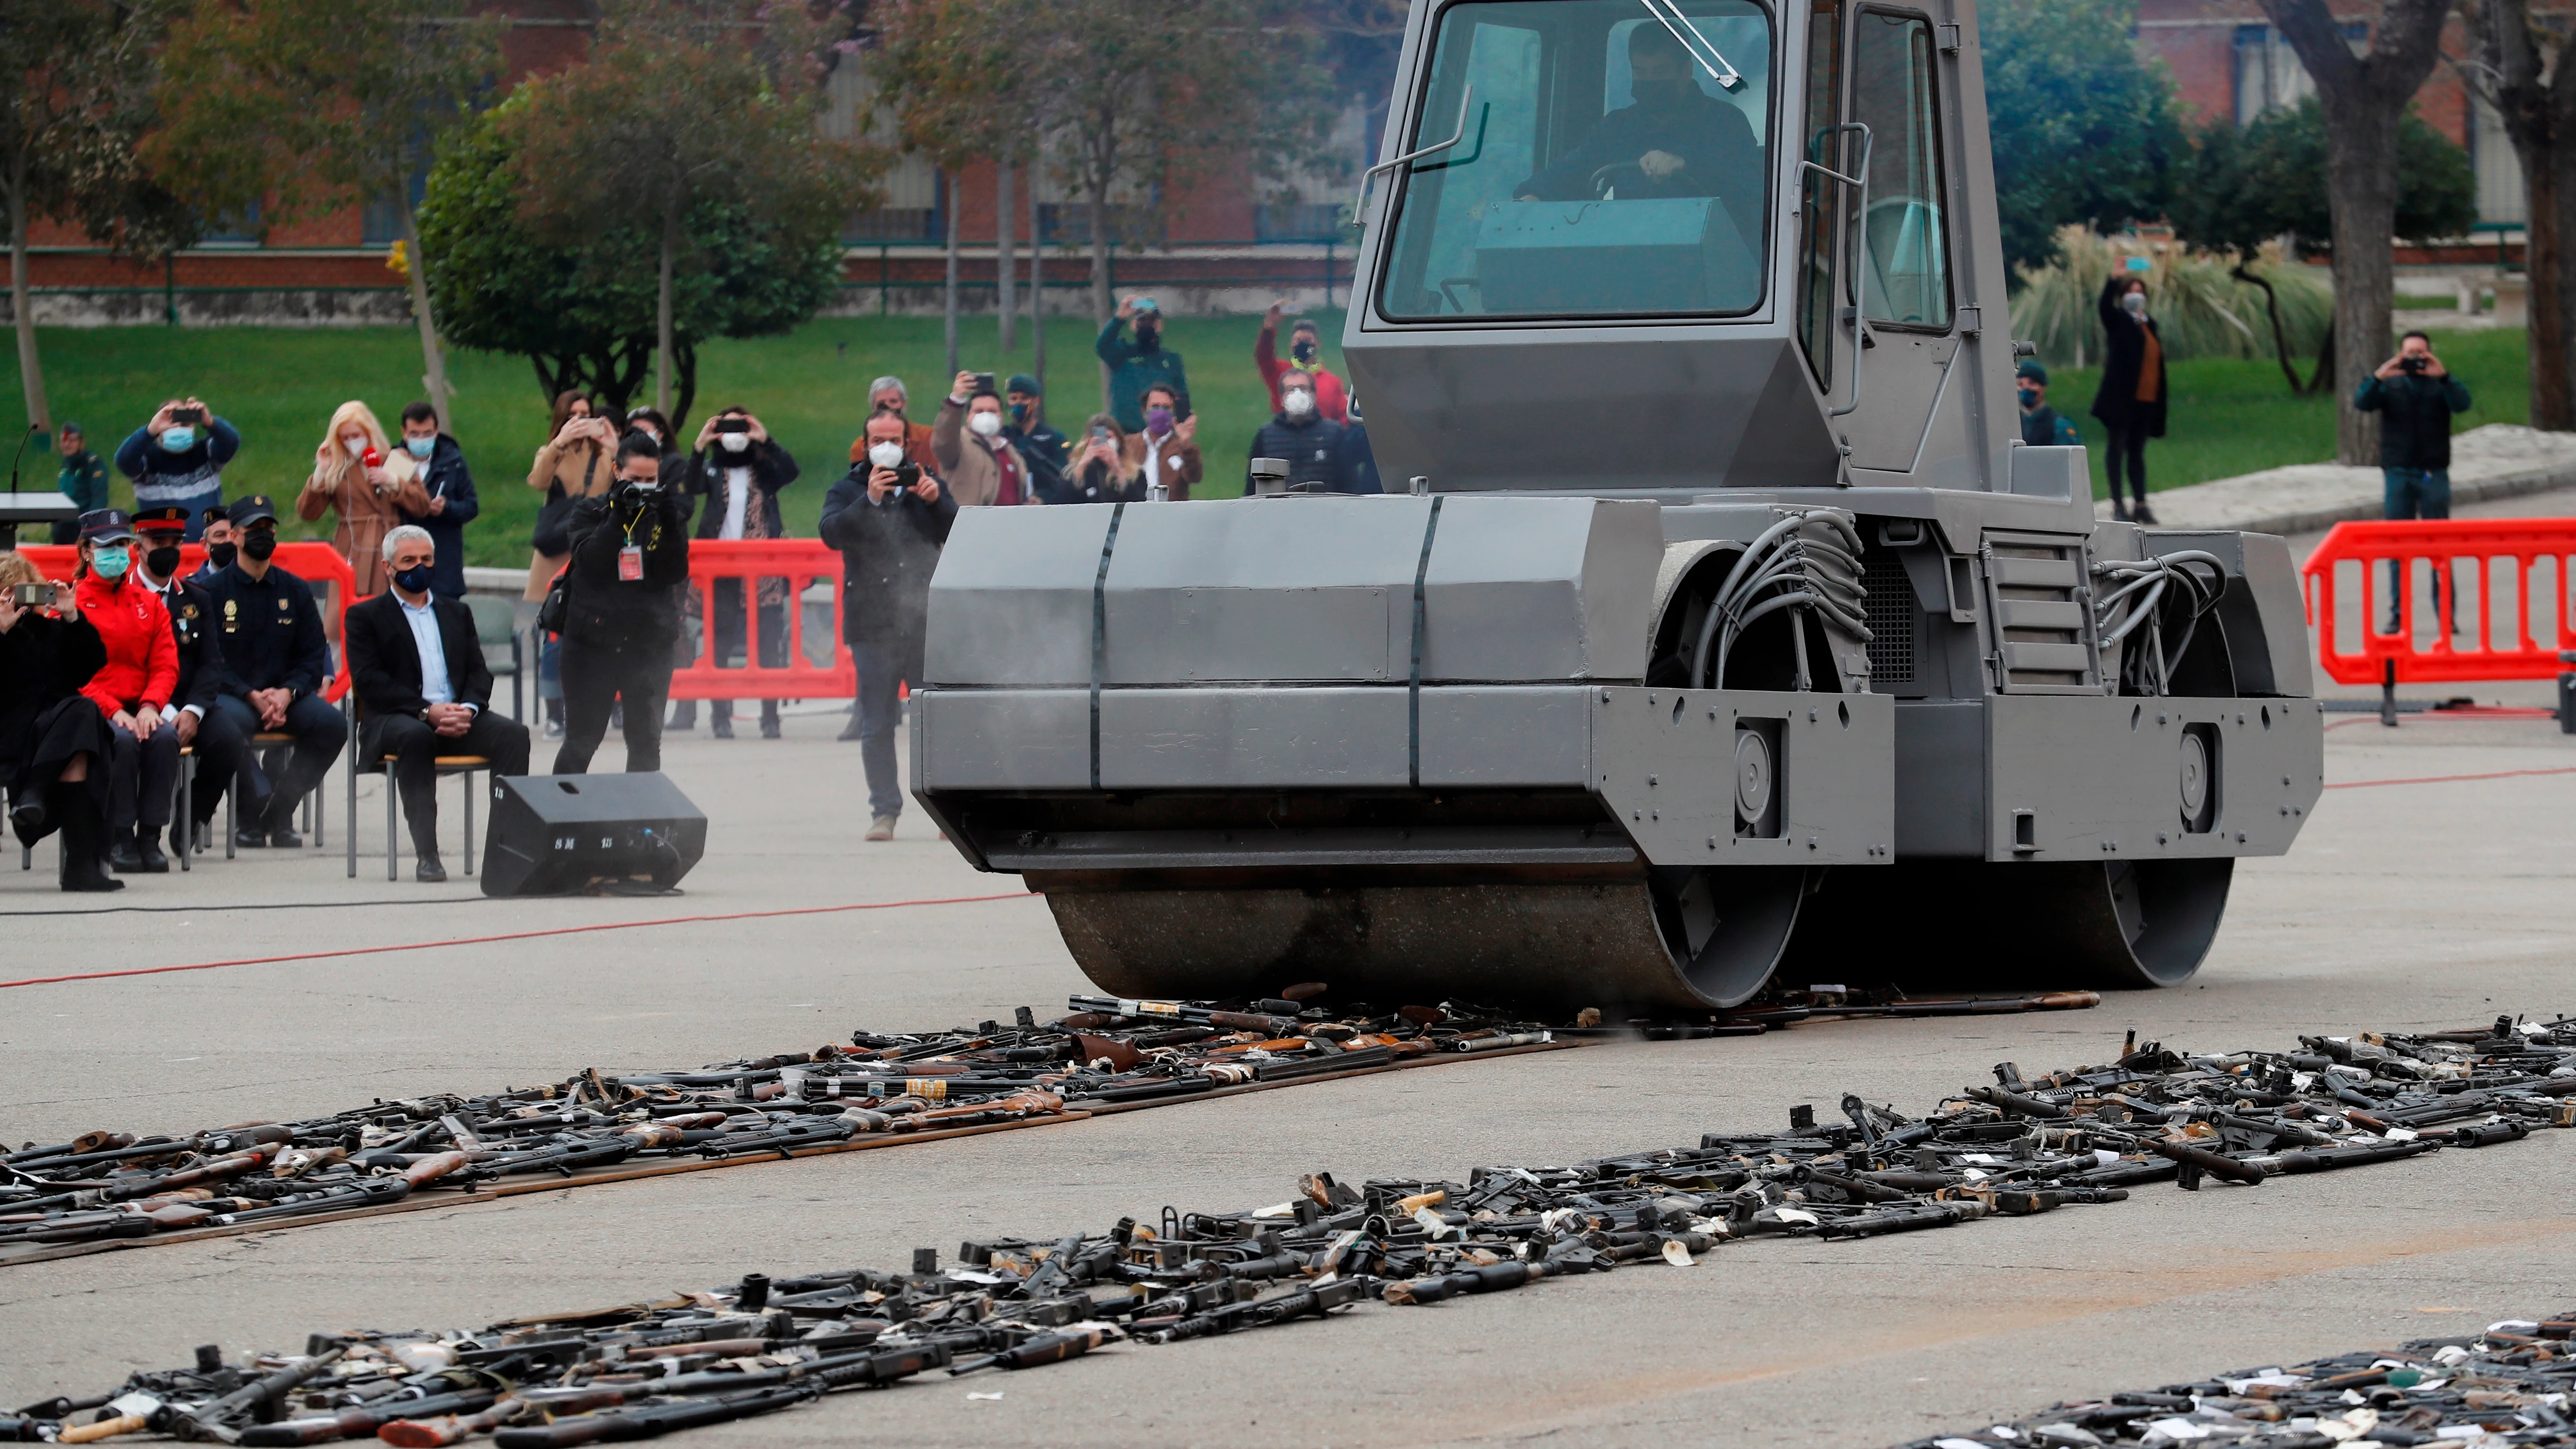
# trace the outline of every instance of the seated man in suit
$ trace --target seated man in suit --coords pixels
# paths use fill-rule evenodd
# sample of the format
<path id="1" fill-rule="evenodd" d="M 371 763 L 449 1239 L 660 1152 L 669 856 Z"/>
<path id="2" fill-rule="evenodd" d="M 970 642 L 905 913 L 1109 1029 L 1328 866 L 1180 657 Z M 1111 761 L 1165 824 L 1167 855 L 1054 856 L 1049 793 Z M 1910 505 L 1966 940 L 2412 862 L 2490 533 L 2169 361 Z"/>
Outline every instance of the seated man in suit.
<path id="1" fill-rule="evenodd" d="M 365 761 L 395 756 L 392 769 L 417 854 L 416 880 L 444 882 L 436 834 L 435 759 L 443 754 L 485 756 L 495 777 L 527 774 L 530 736 L 523 724 L 487 712 L 492 683 L 471 613 L 461 600 L 434 597 L 435 545 L 425 528 L 405 524 L 388 532 L 382 546 L 390 582 L 387 592 L 351 607 L 343 621 L 353 688 L 362 705 L 361 747 Z"/>

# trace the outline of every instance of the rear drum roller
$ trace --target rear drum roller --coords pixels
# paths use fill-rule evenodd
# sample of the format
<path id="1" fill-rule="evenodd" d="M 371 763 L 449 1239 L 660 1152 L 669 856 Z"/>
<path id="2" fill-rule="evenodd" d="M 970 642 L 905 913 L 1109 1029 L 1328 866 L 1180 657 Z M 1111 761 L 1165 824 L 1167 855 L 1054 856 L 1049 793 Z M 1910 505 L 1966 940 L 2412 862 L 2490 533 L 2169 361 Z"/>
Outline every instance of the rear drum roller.
<path id="1" fill-rule="evenodd" d="M 2214 939 L 2224 912 L 2234 861 L 2219 859 L 2046 863 L 1916 860 L 1865 871 L 1836 871 L 1825 881 L 1789 956 L 1795 967 L 1827 980 L 1872 983 L 1884 981 L 1943 991 L 1972 991 L 2005 987 L 2134 989 L 2177 986 L 2194 976 Z"/>

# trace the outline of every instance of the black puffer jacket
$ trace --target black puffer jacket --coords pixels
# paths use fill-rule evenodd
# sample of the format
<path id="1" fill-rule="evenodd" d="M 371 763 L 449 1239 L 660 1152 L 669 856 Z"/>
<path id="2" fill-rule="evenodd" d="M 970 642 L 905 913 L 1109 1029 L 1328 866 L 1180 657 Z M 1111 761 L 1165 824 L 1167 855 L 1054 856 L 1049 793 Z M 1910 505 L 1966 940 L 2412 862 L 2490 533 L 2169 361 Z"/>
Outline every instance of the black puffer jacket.
<path id="1" fill-rule="evenodd" d="M 679 588 L 690 576 L 686 505 L 678 490 L 667 488 L 645 498 L 623 487 L 611 495 L 580 500 L 574 507 L 568 530 L 572 538 L 569 605 L 564 637 L 603 648 L 669 652 L 681 629 Z M 642 550 L 642 578 L 631 580 L 619 577 L 619 557 L 630 540 Z"/>

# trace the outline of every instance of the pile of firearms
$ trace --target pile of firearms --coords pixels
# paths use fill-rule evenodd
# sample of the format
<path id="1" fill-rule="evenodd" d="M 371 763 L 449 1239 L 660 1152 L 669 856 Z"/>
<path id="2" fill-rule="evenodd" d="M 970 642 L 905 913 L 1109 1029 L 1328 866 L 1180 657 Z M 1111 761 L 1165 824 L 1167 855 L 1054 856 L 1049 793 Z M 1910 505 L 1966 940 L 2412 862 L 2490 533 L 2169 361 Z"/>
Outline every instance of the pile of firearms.
<path id="1" fill-rule="evenodd" d="M 2255 1368 L 2090 1402 L 2068 1403 L 2019 1423 L 1913 1441 L 1903 1449 L 2068 1449 L 2124 1443 L 2326 1448 L 2338 1444 L 2576 1446 L 2576 1345 L 2576 1312 L 2562 1312 L 2547 1320 L 2506 1320 L 2475 1335 L 2414 1341 L 2395 1351 L 2362 1351 L 2287 1368 Z"/>
<path id="2" fill-rule="evenodd" d="M 0 1155 L 0 1262 L 9 1248 L 135 1238 L 193 1228 L 272 1224 L 393 1204 L 421 1191 L 454 1194 L 513 1178 L 561 1180 L 620 1167 L 830 1150 L 865 1138 L 938 1133 L 1173 1101 L 1229 1087 L 1307 1080 L 1385 1067 L 1405 1060 L 1550 1045 L 1548 1031 L 1477 1008 L 1408 1008 L 1383 1015 L 1312 1007 L 1284 998 L 1225 1006 L 1075 997 L 1069 1017 L 1041 1026 L 1024 1006 L 1013 1024 L 917 1035 L 853 1034 L 851 1045 L 723 1063 L 691 1071 L 606 1076 L 588 1069 L 559 1083 L 474 1097 L 439 1096 L 380 1102 L 323 1117 L 230 1127 L 175 1137 L 102 1132 Z"/>
<path id="3" fill-rule="evenodd" d="M 255 1444 L 309 1443 L 372 1434 L 394 1444 L 447 1444 L 489 1429 L 503 1448 L 629 1439 L 777 1410 L 835 1390 L 880 1387 L 919 1375 L 1053 1364 L 1116 1341 L 1163 1343 L 1277 1325 L 1369 1301 L 1417 1306 L 1639 1264 L 1687 1264 L 1725 1243 L 1760 1236 L 1854 1238 L 2118 1200 L 2143 1183 L 2241 1183 L 2519 1139 L 2535 1127 L 2576 1125 L 2576 1020 L 2539 1025 L 2499 1018 L 2491 1028 L 2422 1035 L 2302 1038 L 2301 1050 L 2189 1057 L 2132 1038 L 2110 1064 L 2029 1077 L 2012 1065 L 1918 1119 L 1846 1096 L 1837 1122 L 1795 1108 L 1788 1134 L 1710 1133 L 1695 1147 L 1635 1153 L 1566 1167 L 1479 1167 L 1465 1180 L 1377 1180 L 1352 1188 L 1318 1172 L 1278 1204 L 1229 1213 L 1177 1213 L 1053 1240 L 969 1240 L 948 1267 L 920 1248 L 908 1272 L 857 1270 L 763 1278 L 668 1300 L 501 1324 L 476 1332 L 316 1335 L 301 1352 L 230 1365 L 210 1346 L 191 1370 L 134 1375 L 113 1393 L 41 1403 L 0 1422 L 0 1437 L 85 1439 L 145 1430 Z"/>

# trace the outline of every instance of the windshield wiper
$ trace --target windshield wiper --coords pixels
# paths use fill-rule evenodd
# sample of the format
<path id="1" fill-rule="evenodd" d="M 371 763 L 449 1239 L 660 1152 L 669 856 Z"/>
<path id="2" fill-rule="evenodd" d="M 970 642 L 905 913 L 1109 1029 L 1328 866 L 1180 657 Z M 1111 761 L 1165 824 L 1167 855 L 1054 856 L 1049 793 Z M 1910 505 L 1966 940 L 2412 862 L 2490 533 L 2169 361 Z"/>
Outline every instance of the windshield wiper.
<path id="1" fill-rule="evenodd" d="M 1679 7 L 1676 0 L 1640 0 L 1650 13 L 1723 89 L 1732 92 L 1742 88 L 1745 80 Z"/>

